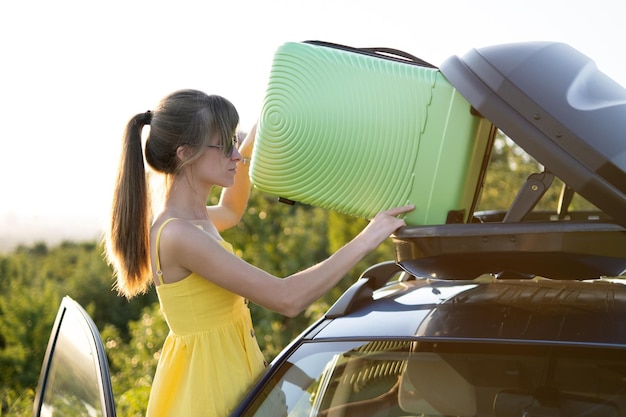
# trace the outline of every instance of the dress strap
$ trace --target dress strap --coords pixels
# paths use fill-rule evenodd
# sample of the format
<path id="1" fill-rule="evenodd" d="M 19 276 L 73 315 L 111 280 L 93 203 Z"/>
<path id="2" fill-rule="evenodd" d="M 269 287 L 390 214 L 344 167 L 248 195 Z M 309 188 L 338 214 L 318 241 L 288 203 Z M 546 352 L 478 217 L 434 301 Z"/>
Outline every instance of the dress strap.
<path id="1" fill-rule="evenodd" d="M 157 268 L 156 273 L 158 279 L 160 284 L 163 284 L 163 273 L 161 269 L 159 250 L 160 250 L 160 241 L 161 233 L 165 225 L 167 225 L 171 220 L 175 220 L 177 218 L 170 218 L 165 221 L 162 224 L 159 228 L 157 232 L 156 241 L 155 255 L 156 267 Z"/>

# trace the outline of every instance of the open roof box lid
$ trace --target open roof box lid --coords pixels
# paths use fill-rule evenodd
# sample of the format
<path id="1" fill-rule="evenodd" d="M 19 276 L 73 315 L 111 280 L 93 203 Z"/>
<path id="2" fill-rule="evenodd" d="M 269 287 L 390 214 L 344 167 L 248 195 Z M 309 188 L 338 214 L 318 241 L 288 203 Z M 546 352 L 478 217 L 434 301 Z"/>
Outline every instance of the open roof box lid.
<path id="1" fill-rule="evenodd" d="M 502 223 L 450 225 L 427 227 L 406 227 L 395 236 L 397 261 L 407 270 L 418 275 L 469 278 L 485 273 L 524 275 L 540 275 L 553 278 L 591 278 L 603 275 L 621 275 L 626 269 L 626 103 L 626 89 L 601 72 L 590 58 L 565 44 L 550 42 L 529 42 L 493 46 L 471 50 L 462 57 L 454 56 L 446 60 L 440 67 L 441 72 L 475 109 L 524 149 L 547 169 L 545 173 L 529 179 L 528 186 L 521 190 Z M 542 193 L 534 192 L 550 185 L 553 175 L 557 176 L 572 190 L 587 199 L 613 220 L 607 224 L 590 226 L 587 221 L 564 224 L 516 224 L 525 219 Z M 449 246 L 452 237 L 455 248 Z M 461 261 L 464 255 L 469 262 Z"/>

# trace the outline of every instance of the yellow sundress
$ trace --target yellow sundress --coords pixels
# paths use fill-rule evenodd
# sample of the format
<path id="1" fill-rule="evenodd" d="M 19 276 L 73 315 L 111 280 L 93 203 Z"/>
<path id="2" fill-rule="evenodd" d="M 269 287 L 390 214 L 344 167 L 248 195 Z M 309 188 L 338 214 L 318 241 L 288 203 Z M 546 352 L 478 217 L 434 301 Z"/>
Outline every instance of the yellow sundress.
<path id="1" fill-rule="evenodd" d="M 252 383 L 265 369 L 264 359 L 257 343 L 247 302 L 243 297 L 226 290 L 193 273 L 182 280 L 171 284 L 164 283 L 160 272 L 159 245 L 162 228 L 172 219 L 168 219 L 158 230 L 156 242 L 156 262 L 160 284 L 156 288 L 161 308 L 170 330 L 161 352 L 148 403 L 147 417 L 201 417 L 223 417 L 229 414 Z M 221 241 L 222 246 L 232 253 L 232 246 L 227 242 Z"/>

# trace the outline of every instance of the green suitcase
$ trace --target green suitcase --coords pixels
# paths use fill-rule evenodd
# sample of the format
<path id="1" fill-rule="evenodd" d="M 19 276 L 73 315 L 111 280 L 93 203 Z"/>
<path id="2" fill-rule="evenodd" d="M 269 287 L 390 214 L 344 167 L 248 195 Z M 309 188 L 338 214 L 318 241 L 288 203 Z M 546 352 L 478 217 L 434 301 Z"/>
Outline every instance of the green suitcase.
<path id="1" fill-rule="evenodd" d="M 260 190 L 288 200 L 325 208 L 363 218 L 372 218 L 378 211 L 412 202 L 417 208 L 405 217 L 407 224 L 419 225 L 467 222 L 471 218 L 481 185 L 494 132 L 492 124 L 472 110 L 471 106 L 446 79 L 437 68 L 399 51 L 378 48 L 360 49 L 320 42 L 284 43 L 275 53 L 259 123 L 250 174 L 253 185 Z"/>

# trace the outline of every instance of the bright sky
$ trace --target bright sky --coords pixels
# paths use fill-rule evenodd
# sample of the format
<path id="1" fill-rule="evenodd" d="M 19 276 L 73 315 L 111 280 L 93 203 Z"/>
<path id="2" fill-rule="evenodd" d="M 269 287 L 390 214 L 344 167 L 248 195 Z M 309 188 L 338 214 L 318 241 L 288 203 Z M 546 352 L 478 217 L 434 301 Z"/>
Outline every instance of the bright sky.
<path id="1" fill-rule="evenodd" d="M 247 130 L 259 114 L 274 52 L 283 42 L 317 39 L 353 46 L 385 46 L 403 50 L 438 65 L 451 55 L 462 55 L 470 49 L 502 43 L 541 40 L 565 42 L 594 59 L 600 69 L 626 87 L 626 0 L 526 0 L 520 1 L 496 0 L 315 0 L 211 0 L 112 0 L 99 2 L 82 0 L 19 0 L 0 3 L 0 139 L 2 158 L 0 165 L 0 240 L 27 238 L 28 227 L 35 227 L 44 239 L 44 231 L 52 227 L 63 231 L 66 237 L 97 236 L 107 214 L 123 128 L 131 115 L 153 108 L 161 97 L 179 88 L 194 88 L 225 96 L 239 108 L 242 130 Z"/>

